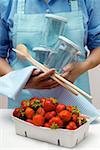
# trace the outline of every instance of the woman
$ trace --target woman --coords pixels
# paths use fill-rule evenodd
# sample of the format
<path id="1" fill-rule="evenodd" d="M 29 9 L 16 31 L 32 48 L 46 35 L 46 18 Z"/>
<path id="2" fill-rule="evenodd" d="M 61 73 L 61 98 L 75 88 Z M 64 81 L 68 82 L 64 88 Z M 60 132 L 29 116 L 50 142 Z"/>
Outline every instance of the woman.
<path id="1" fill-rule="evenodd" d="M 41 27 L 41 14 L 50 13 L 58 14 L 63 12 L 64 16 L 68 18 L 68 28 L 66 28 L 64 35 L 73 41 L 81 46 L 82 52 L 82 58 L 80 58 L 81 62 L 69 64 L 63 68 L 62 76 L 69 80 L 73 83 L 77 78 L 76 85 L 84 90 L 89 93 L 89 89 L 88 76 L 86 71 L 95 67 L 100 63 L 100 23 L 99 0 L 25 0 L 1 0 L 0 3 L 1 16 L 0 27 L 0 75 L 4 75 L 13 70 L 13 69 L 17 69 L 28 66 L 28 62 L 24 62 L 24 64 L 19 60 L 14 52 L 10 50 L 12 47 L 16 47 L 18 44 L 23 43 L 28 46 L 30 52 L 32 55 L 32 48 L 38 45 L 38 43 L 41 39 L 38 31 Z M 51 69 L 48 73 L 43 73 L 37 69 L 32 71 L 33 73 L 29 81 L 26 86 L 26 88 L 43 89 L 50 89 L 56 87 L 57 83 L 48 77 L 54 73 L 54 69 Z M 83 47 L 87 45 L 90 51 L 90 55 L 86 60 L 86 51 Z M 9 101 L 9 106 L 11 107 L 13 106 L 12 101 Z M 80 9 L 83 13 L 81 15 Z M 37 26 L 40 25 L 40 28 Z M 36 28 L 36 33 L 35 31 Z"/>

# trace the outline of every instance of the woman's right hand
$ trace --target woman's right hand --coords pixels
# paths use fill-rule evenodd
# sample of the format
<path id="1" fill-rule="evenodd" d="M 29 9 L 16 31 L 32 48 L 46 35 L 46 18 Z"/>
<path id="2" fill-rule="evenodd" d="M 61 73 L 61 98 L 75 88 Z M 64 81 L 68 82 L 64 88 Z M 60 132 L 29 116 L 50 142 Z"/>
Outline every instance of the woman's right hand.
<path id="1" fill-rule="evenodd" d="M 38 69 L 35 70 L 33 70 L 33 72 L 30 78 L 25 87 L 25 89 L 49 89 L 54 88 L 58 86 L 58 83 L 49 77 L 55 73 L 55 70 L 54 69 L 50 69 L 48 72 L 44 73 L 42 72 Z"/>

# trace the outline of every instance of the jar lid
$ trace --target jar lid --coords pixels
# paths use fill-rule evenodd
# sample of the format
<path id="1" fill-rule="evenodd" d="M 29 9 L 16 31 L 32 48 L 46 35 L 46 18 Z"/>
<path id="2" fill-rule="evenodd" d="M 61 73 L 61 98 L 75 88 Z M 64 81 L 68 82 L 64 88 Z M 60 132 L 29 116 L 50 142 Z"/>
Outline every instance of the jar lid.
<path id="1" fill-rule="evenodd" d="M 46 52 L 50 52 L 51 50 L 47 48 L 41 47 L 35 47 L 31 50 L 35 51 L 39 51 Z"/>
<path id="2" fill-rule="evenodd" d="M 67 23 L 67 19 L 65 17 L 56 15 L 54 14 L 46 14 L 45 17 L 55 19 L 53 20 L 64 21 L 62 22 Z"/>
<path id="3" fill-rule="evenodd" d="M 74 48 L 75 49 L 77 54 L 79 55 L 81 52 L 80 51 L 80 47 L 76 44 L 67 38 L 63 36 L 59 36 L 59 40 L 62 40 L 63 41 L 72 48 Z"/>

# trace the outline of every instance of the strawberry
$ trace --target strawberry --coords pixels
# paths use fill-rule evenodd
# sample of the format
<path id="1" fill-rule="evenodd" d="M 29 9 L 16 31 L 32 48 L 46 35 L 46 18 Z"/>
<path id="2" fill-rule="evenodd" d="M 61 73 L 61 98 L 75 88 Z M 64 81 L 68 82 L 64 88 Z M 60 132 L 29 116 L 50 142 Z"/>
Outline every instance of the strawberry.
<path id="1" fill-rule="evenodd" d="M 21 117 L 19 116 L 18 115 L 20 111 L 20 108 L 15 108 L 15 110 L 13 112 L 13 116 L 17 117 Z"/>
<path id="2" fill-rule="evenodd" d="M 66 110 L 70 111 L 72 113 L 79 115 L 80 112 L 79 111 L 77 107 L 78 106 L 74 106 L 68 105 L 66 106 Z"/>
<path id="3" fill-rule="evenodd" d="M 35 98 L 32 98 L 29 100 L 30 104 L 31 107 L 34 102 L 35 101 L 40 99 L 37 97 L 33 97 Z"/>
<path id="4" fill-rule="evenodd" d="M 44 127 L 50 128 L 50 125 L 47 121 L 44 125 Z"/>
<path id="5" fill-rule="evenodd" d="M 39 98 L 38 97 L 34 97 L 30 99 L 30 101 L 39 100 Z"/>
<path id="6" fill-rule="evenodd" d="M 44 104 L 46 100 L 46 98 L 42 98 L 41 97 L 40 102 L 42 106 L 43 108 L 44 106 Z"/>
<path id="7" fill-rule="evenodd" d="M 58 104 L 58 102 L 56 98 L 54 98 L 50 97 L 49 100 L 54 104 Z"/>
<path id="8" fill-rule="evenodd" d="M 33 124 L 33 121 L 30 119 L 26 119 L 26 122 Z"/>
<path id="9" fill-rule="evenodd" d="M 77 126 L 79 127 L 85 123 L 87 122 L 86 117 L 80 115 L 77 120 Z"/>
<path id="10" fill-rule="evenodd" d="M 45 112 L 43 108 L 41 107 L 39 107 L 36 112 L 36 113 L 41 115 L 44 116 L 45 114 Z"/>
<path id="11" fill-rule="evenodd" d="M 75 122 L 72 121 L 70 122 L 69 123 L 66 127 L 66 129 L 73 130 L 77 129 L 77 127 L 75 123 Z"/>
<path id="12" fill-rule="evenodd" d="M 28 107 L 27 107 L 25 111 L 25 116 L 26 114 L 27 119 L 32 119 L 32 118 L 35 113 L 35 112 L 32 108 Z"/>
<path id="13" fill-rule="evenodd" d="M 73 108 L 72 113 L 77 115 L 78 117 L 80 114 L 80 112 L 78 108 L 76 107 L 78 106 L 73 106 Z"/>
<path id="14" fill-rule="evenodd" d="M 13 113 L 13 117 L 14 116 L 23 120 L 27 120 L 26 119 L 25 113 L 23 108 L 16 108 Z"/>
<path id="15" fill-rule="evenodd" d="M 33 120 L 33 124 L 37 126 L 43 126 L 44 122 L 44 117 L 42 115 L 38 114 L 37 113 L 34 117 L 33 115 L 33 119 L 31 120 Z"/>
<path id="16" fill-rule="evenodd" d="M 63 125 L 63 121 L 59 118 L 61 117 L 56 116 L 58 117 L 54 117 L 49 120 L 50 128 L 54 129 L 61 128 Z"/>
<path id="17" fill-rule="evenodd" d="M 67 110 L 71 112 L 73 111 L 73 106 L 69 105 L 67 105 L 66 107 L 66 111 Z"/>
<path id="18" fill-rule="evenodd" d="M 65 110 L 66 106 L 63 104 L 58 104 L 56 107 L 56 112 L 58 113 L 62 111 L 63 110 Z"/>
<path id="19" fill-rule="evenodd" d="M 21 116 L 20 114 L 20 119 L 25 120 L 26 120 L 25 110 L 22 108 L 20 108 L 20 112 Z"/>
<path id="20" fill-rule="evenodd" d="M 21 102 L 21 107 L 24 109 L 26 109 L 28 106 L 29 108 L 29 104 L 30 106 L 29 100 L 24 100 Z"/>
<path id="21" fill-rule="evenodd" d="M 72 114 L 72 121 L 77 122 L 78 117 L 77 114 Z"/>
<path id="22" fill-rule="evenodd" d="M 17 115 L 20 111 L 20 108 L 15 108 L 13 112 L 13 116 L 17 117 Z"/>
<path id="23" fill-rule="evenodd" d="M 47 112 L 55 110 L 56 106 L 56 104 L 52 104 L 54 103 L 50 100 L 46 100 L 44 103 L 44 110 Z"/>
<path id="24" fill-rule="evenodd" d="M 41 108 L 42 103 L 41 105 L 40 100 L 36 99 L 38 100 L 34 100 L 30 101 L 30 107 L 34 109 L 36 111 L 40 106 Z"/>
<path id="25" fill-rule="evenodd" d="M 47 112 L 45 115 L 45 119 L 48 120 L 54 117 L 55 115 L 56 117 L 56 112 L 54 111 L 50 111 L 52 112 Z"/>
<path id="26" fill-rule="evenodd" d="M 71 115 L 72 115 L 69 111 L 65 110 L 61 111 L 58 115 L 63 121 L 70 121 L 71 119 Z"/>

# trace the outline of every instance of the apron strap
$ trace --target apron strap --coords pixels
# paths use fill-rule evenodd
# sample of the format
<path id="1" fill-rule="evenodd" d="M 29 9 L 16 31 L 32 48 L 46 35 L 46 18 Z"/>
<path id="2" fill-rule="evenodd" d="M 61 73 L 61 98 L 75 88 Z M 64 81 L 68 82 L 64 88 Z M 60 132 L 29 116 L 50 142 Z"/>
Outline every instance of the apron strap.
<path id="1" fill-rule="evenodd" d="M 78 4 L 78 0 L 69 0 L 69 4 L 71 8 L 71 11 L 78 11 L 79 9 Z"/>
<path id="2" fill-rule="evenodd" d="M 21 14 L 19 13 L 24 14 L 25 8 L 25 1 L 27 0 L 18 0 L 17 9 L 17 13 L 18 13 Z"/>

